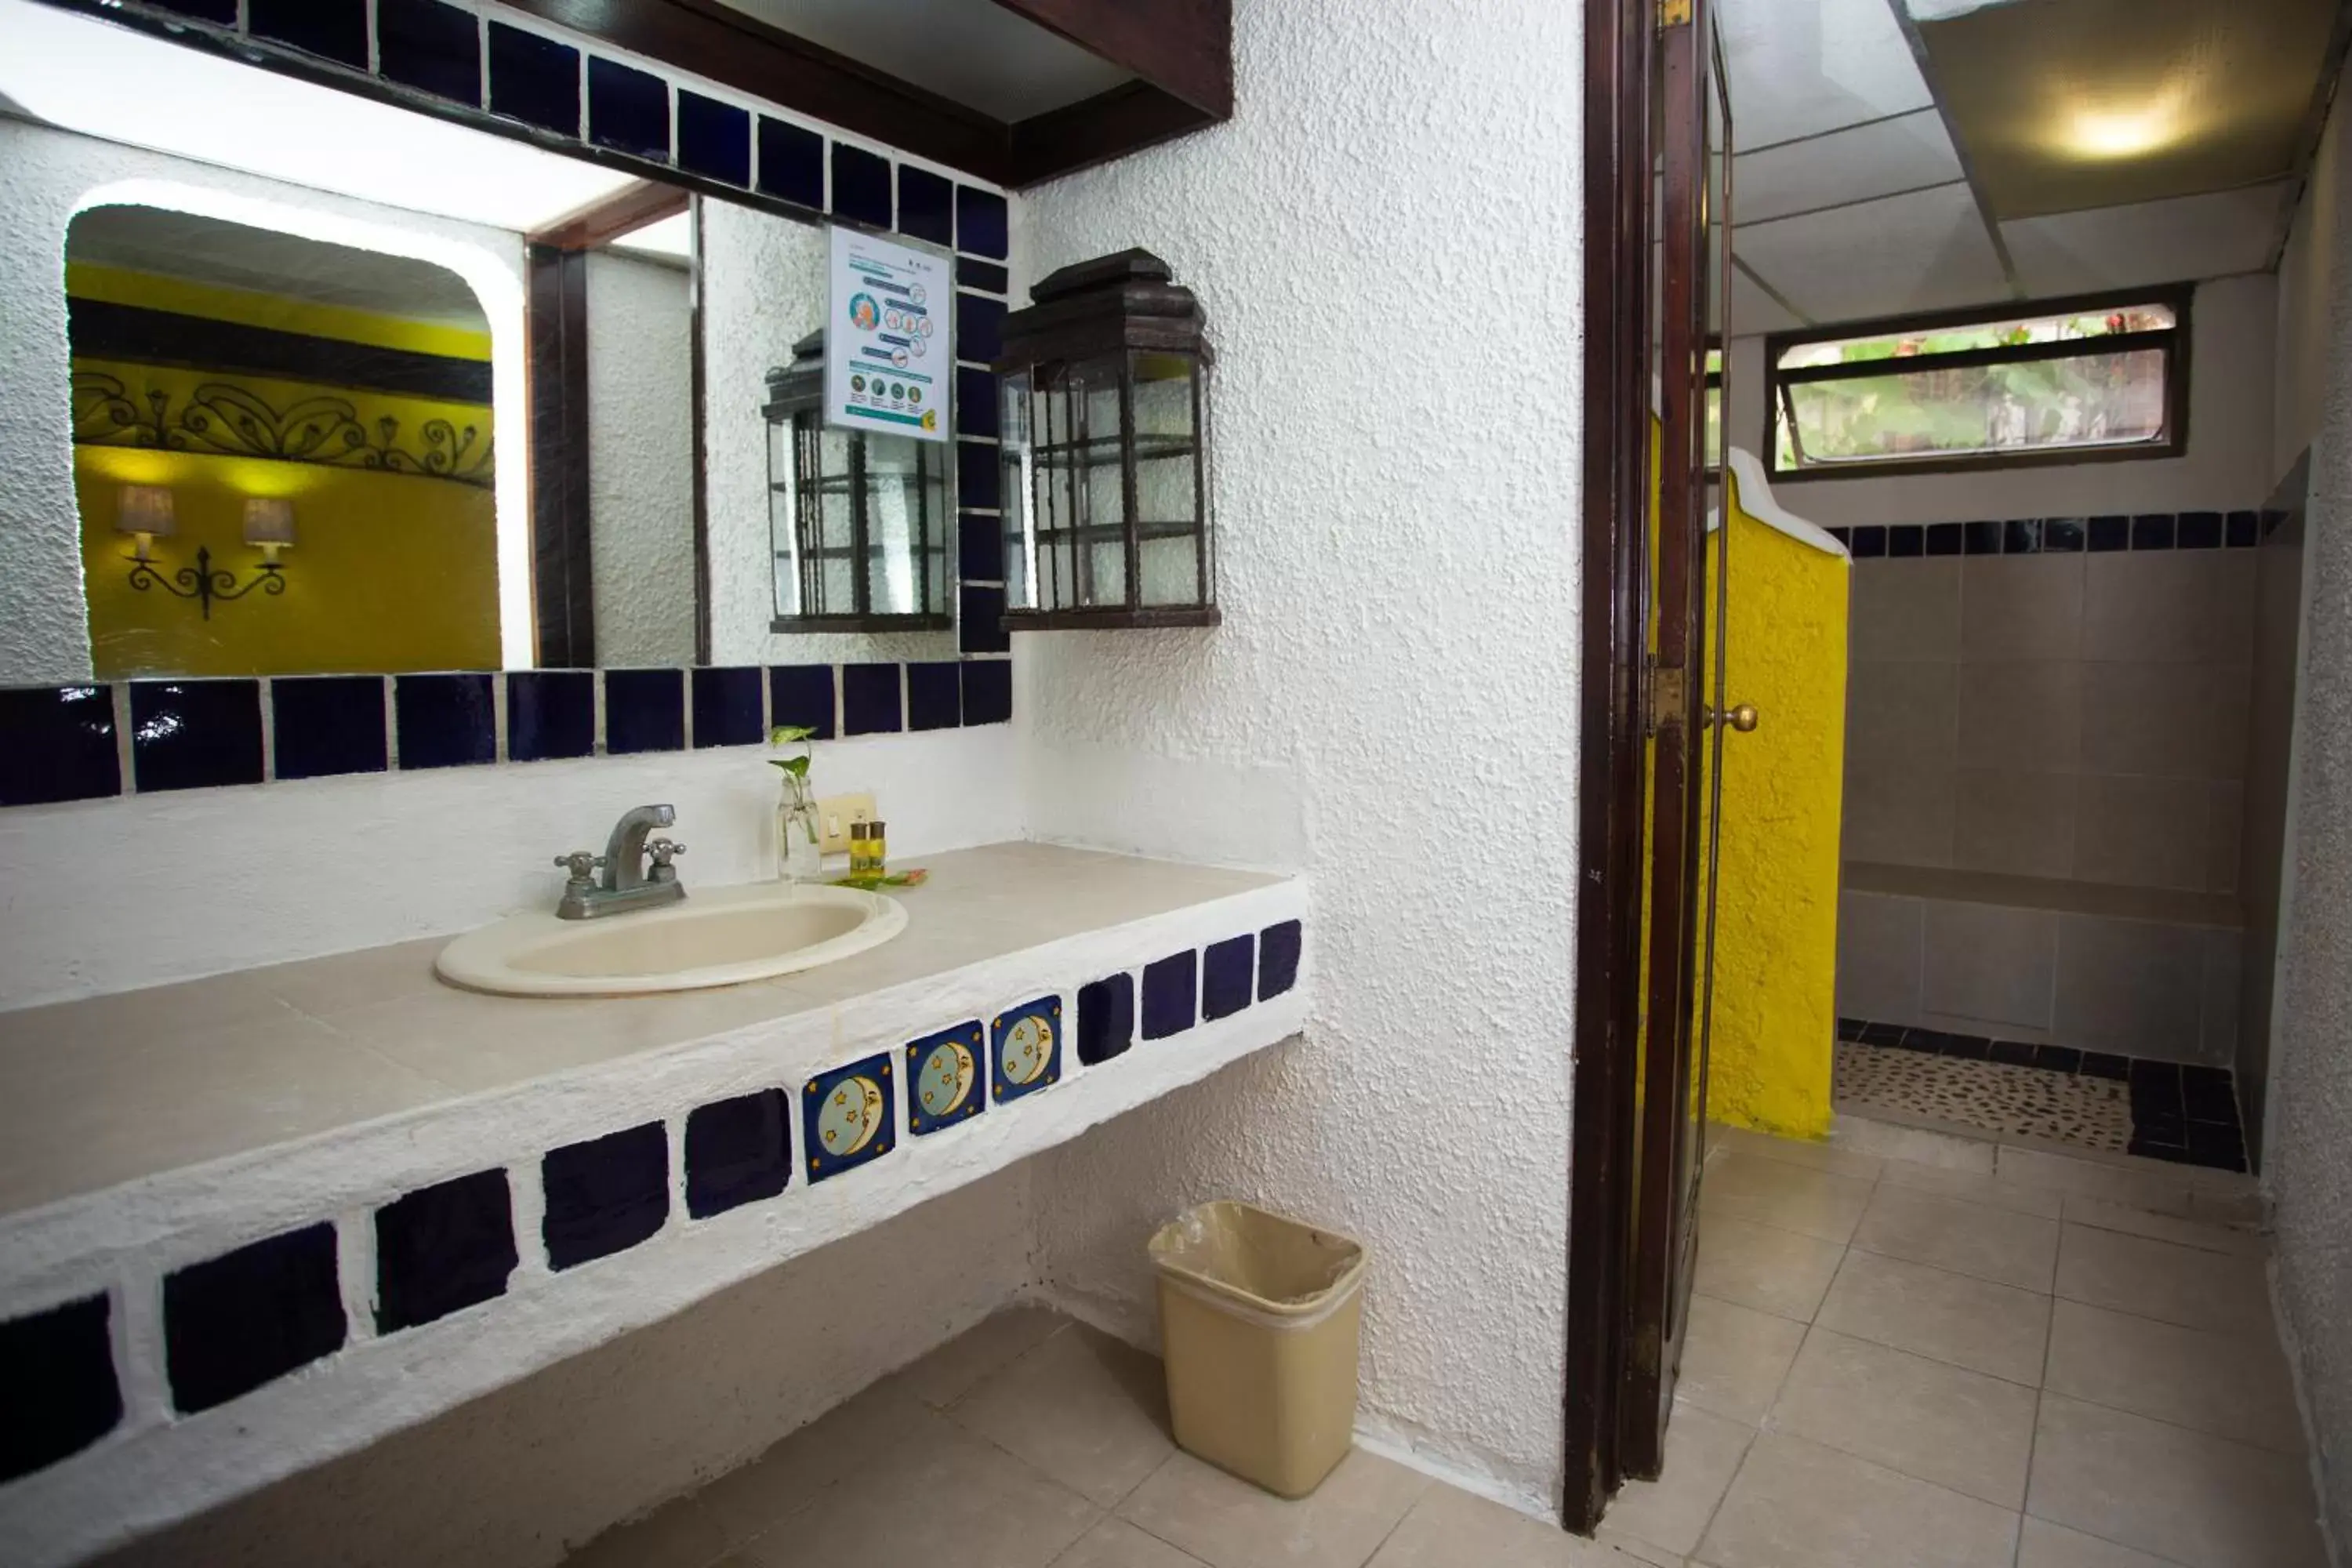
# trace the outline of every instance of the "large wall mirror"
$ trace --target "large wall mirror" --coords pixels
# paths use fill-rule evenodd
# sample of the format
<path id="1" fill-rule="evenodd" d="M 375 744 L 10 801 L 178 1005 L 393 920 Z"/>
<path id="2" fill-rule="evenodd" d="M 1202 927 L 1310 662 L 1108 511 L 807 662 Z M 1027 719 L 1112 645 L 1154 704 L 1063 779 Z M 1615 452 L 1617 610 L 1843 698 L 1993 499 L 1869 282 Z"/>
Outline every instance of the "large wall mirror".
<path id="1" fill-rule="evenodd" d="M 937 305 L 905 312 L 911 357 L 890 381 L 946 439 L 835 429 L 822 417 L 830 237 L 823 223 L 642 177 L 640 173 L 21 0 L 0 0 L 17 64 L 0 66 L 16 174 L 77 189 L 61 251 L 7 268 L 12 290 L 46 273 L 62 297 L 68 372 L 52 385 L 12 385 L 6 419 L 40 422 L 72 451 L 74 517 L 8 508 L 12 549 L 13 609 L 50 618 L 35 668 L 0 668 L 0 682 L 628 666 L 835 664 L 956 658 L 953 256 L 944 249 Z M 58 236 L 12 226 L 0 247 L 56 247 Z M 85 637 L 81 668 L 58 645 Z"/>

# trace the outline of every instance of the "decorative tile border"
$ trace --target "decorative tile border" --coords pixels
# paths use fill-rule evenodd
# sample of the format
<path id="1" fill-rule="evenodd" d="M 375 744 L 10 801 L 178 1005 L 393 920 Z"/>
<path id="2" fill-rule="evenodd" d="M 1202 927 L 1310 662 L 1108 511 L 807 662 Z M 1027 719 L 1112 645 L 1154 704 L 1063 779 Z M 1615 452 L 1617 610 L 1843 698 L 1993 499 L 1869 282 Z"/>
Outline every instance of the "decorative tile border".
<path id="1" fill-rule="evenodd" d="M 1008 659 L 857 664 L 157 679 L 0 689 L 0 807 L 341 775 L 761 745 L 771 725 L 803 725 L 824 739 L 1007 723 L 1013 705 Z"/>
<path id="2" fill-rule="evenodd" d="M 1857 559 L 2198 550 L 2253 549 L 2284 519 L 2281 511 L 2236 510 L 1990 520 L 1923 524 L 1864 525 L 1827 529 Z"/>
<path id="3" fill-rule="evenodd" d="M 1078 987 L 1077 1050 L 1064 1052 L 1070 990 L 1059 989 L 814 1074 L 794 1094 L 781 1085 L 731 1096 L 550 1149 L 535 1163 L 518 1160 L 405 1193 L 359 1216 L 317 1219 L 169 1270 L 160 1284 L 164 1373 L 175 1416 L 223 1405 L 371 1338 L 387 1338 L 502 1298 L 522 1260 L 519 1219 L 540 1218 L 534 1261 L 554 1274 L 587 1268 L 643 1245 L 674 1226 L 672 1197 L 682 1184 L 688 1226 L 761 1202 L 800 1202 L 814 1184 L 908 1153 L 901 1129 L 949 1140 L 971 1117 L 917 1126 L 909 1115 L 924 1055 L 945 1039 L 989 1047 L 967 1089 L 992 1121 L 1023 1114 L 1019 1102 L 1129 1054 L 1136 965 Z M 58 1462 L 102 1439 L 123 1420 L 125 1376 L 117 1359 L 114 1293 L 102 1291 L 0 1323 L 0 1384 L 23 1394 L 0 1436 L 0 1485 Z M 1304 925 L 1296 918 L 1141 964 L 1148 1006 L 1192 1028 L 1202 972 L 1210 975 L 1212 1018 L 1234 1016 L 1288 993 L 1297 983 Z M 826 1115 L 830 1098 L 854 1085 L 867 1100 Z M 338 1236 L 343 1226 L 370 1232 L 368 1241 Z M 352 1314 L 346 1304 L 370 1301 L 373 1311 Z M 843 1149 L 845 1129 L 866 1134 Z"/>

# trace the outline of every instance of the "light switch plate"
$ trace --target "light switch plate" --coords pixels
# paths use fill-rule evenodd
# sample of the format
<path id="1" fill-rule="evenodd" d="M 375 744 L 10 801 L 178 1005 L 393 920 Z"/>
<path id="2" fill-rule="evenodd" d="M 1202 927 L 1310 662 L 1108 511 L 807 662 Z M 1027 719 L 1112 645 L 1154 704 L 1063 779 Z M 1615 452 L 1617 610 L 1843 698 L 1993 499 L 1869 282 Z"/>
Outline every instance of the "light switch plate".
<path id="1" fill-rule="evenodd" d="M 853 824 L 875 820 L 877 815 L 875 796 L 870 793 L 855 793 L 821 797 L 816 801 L 821 834 L 820 853 L 825 855 L 846 854 L 850 848 L 849 833 Z"/>

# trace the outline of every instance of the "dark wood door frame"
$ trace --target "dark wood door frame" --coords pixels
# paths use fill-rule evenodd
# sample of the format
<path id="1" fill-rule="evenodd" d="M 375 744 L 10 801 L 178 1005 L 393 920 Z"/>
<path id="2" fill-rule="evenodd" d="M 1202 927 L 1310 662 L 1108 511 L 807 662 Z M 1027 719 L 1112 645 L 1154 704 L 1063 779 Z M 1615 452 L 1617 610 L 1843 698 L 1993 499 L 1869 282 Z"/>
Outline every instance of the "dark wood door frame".
<path id="1" fill-rule="evenodd" d="M 533 595 L 537 640 L 535 665 L 541 668 L 591 668 L 596 663 L 589 495 L 587 251 L 533 242 L 526 250 L 526 320 Z"/>
<path id="2" fill-rule="evenodd" d="M 1564 1431 L 1563 1524 L 1590 1534 L 1622 1479 L 1619 1452 L 1627 1224 L 1634 1146 L 1633 1059 L 1638 1037 L 1643 833 L 1643 575 L 1649 485 L 1648 381 L 1650 115 L 1654 0 L 1586 0 L 1584 183 L 1585 344 L 1581 539 L 1582 577 L 1579 790 L 1580 845 Z"/>

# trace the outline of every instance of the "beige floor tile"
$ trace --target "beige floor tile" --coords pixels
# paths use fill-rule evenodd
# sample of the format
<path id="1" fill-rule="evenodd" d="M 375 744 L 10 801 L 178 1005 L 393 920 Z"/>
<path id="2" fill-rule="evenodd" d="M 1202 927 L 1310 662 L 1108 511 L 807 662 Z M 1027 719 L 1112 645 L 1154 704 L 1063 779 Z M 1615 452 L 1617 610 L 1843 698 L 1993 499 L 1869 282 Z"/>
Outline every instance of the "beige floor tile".
<path id="1" fill-rule="evenodd" d="M 1053 1568 L 1200 1568 L 1200 1560 L 1117 1518 L 1105 1518 L 1054 1563 Z"/>
<path id="2" fill-rule="evenodd" d="M 1711 1568 L 2011 1568 L 2019 1517 L 2009 1511 L 1796 1437 L 1767 1432 L 1758 1438 L 1693 1561 Z"/>
<path id="3" fill-rule="evenodd" d="M 730 1545 L 715 1516 L 692 1496 L 673 1502 L 645 1518 L 604 1531 L 564 1559 L 564 1568 L 703 1568 Z"/>
<path id="4" fill-rule="evenodd" d="M 2049 1290 L 2061 1228 L 2055 1221 L 1883 1184 L 1875 1192 L 1854 1237 L 1854 1245 L 1874 1252 L 2029 1289 Z"/>
<path id="5" fill-rule="evenodd" d="M 2041 1384 L 2051 1311 L 2051 1298 L 2042 1294 L 1856 1248 L 1850 1249 L 1817 1315 L 1817 1324 L 1845 1334 L 2031 1386 Z"/>
<path id="6" fill-rule="evenodd" d="M 2319 1568 L 2325 1563 L 2305 1469 L 2302 1460 L 2051 1393 L 2042 1401 L 2028 1506 L 2033 1515 L 2199 1568 Z"/>
<path id="7" fill-rule="evenodd" d="M 2244 1257 L 2263 1258 L 2268 1254 L 2267 1239 L 2257 1230 L 2195 1221 L 2150 1213 L 2097 1198 L 2071 1194 L 2064 1198 L 2063 1217 L 2067 1222 L 2169 1242 L 2196 1249 Z"/>
<path id="8" fill-rule="evenodd" d="M 1901 1163 L 1942 1168 L 1959 1173 L 1990 1174 L 1993 1169 L 1996 1145 L 1990 1141 L 1905 1124 L 1888 1120 L 1841 1111 L 1834 1117 L 1836 1144 L 1854 1152 L 1880 1157 L 1885 1164 Z"/>
<path id="9" fill-rule="evenodd" d="M 1051 1336 L 1022 1358 L 980 1382 L 949 1412 L 950 1419 L 995 1444 L 1102 1507 L 1113 1506 L 1160 1467 L 1174 1448 L 1169 1433 L 1164 1376 L 1160 1362 L 1088 1327 L 1075 1325 Z"/>
<path id="10" fill-rule="evenodd" d="M 1607 1552 L 1570 1558 L 1576 1568 L 1686 1568 L 1686 1558 L 1615 1531 L 1605 1521 L 1596 1531 L 1591 1544 Z"/>
<path id="11" fill-rule="evenodd" d="M 1359 1449 L 1351 1453 L 1309 1498 L 1291 1501 L 1275 1496 L 1179 1451 L 1120 1505 L 1119 1516 L 1216 1568 L 1360 1568 L 1431 1485 L 1426 1477 Z"/>
<path id="12" fill-rule="evenodd" d="M 2053 1219 L 2061 1216 L 2064 1194 L 2056 1190 L 2004 1178 L 1988 1172 L 1968 1171 L 1889 1160 L 1882 1172 L 1881 1184 L 1978 1204 L 2015 1213 Z"/>
<path id="13" fill-rule="evenodd" d="M 2053 1323 L 2047 1386 L 2057 1393 L 2292 1455 L 2305 1452 L 2304 1436 L 2288 1366 L 2271 1336 L 2200 1331 L 2060 1299 Z"/>
<path id="14" fill-rule="evenodd" d="M 1817 1325 L 1811 1333 L 1767 1422 L 1767 1428 L 1797 1436 L 2006 1509 L 2022 1506 L 2033 1438 L 2037 1395 L 2031 1387 L 1834 1332 Z"/>
<path id="15" fill-rule="evenodd" d="M 1801 1321 L 1810 1321 L 1836 1269 L 1843 1249 L 1836 1244 L 1780 1229 L 1708 1215 L 1701 1219 L 1695 1286 L 1698 1292 Z"/>
<path id="16" fill-rule="evenodd" d="M 1706 1131 L 1710 1150 L 1741 1152 L 1845 1176 L 1875 1179 L 1882 1163 L 1876 1153 L 1854 1149 L 1837 1142 L 1790 1139 L 1721 1123 L 1710 1123 Z"/>
<path id="17" fill-rule="evenodd" d="M 1000 1311 L 963 1334 L 932 1351 L 898 1373 L 898 1381 L 934 1408 L 945 1408 L 965 1395 L 977 1383 L 1013 1363 L 1058 1331 L 1069 1326 L 1071 1320 L 1041 1306 L 1024 1303 Z"/>
<path id="18" fill-rule="evenodd" d="M 1759 1424 L 1776 1395 L 1804 1337 L 1804 1327 L 1794 1321 L 1695 1292 L 1691 1299 L 1675 1390 L 1678 1398 L 1705 1411 L 1751 1426 Z"/>
<path id="19" fill-rule="evenodd" d="M 2023 1519 L 2017 1568 L 2174 1568 L 2164 1560 L 2028 1515 Z"/>
<path id="20" fill-rule="evenodd" d="M 2273 1332 L 2264 1267 L 2261 1259 L 2218 1255 L 2158 1240 L 2069 1224 L 2060 1250 L 2056 1293 L 2071 1300 L 2185 1326 L 2267 1335 Z"/>
<path id="21" fill-rule="evenodd" d="M 2094 1161 L 2042 1150 L 2003 1143 L 1997 1153 L 1995 1173 L 2005 1179 L 2067 1194 L 2095 1197 L 2155 1213 L 2187 1215 L 2193 1184 L 2186 1167 L 2164 1168 L 2150 1161 Z"/>
<path id="22" fill-rule="evenodd" d="M 1753 1427 L 1678 1402 L 1667 1428 L 1664 1464 L 1657 1481 L 1626 1480 L 1607 1510 L 1606 1520 L 1612 1531 L 1673 1552 L 1686 1554 L 1696 1549 L 1755 1434 Z"/>
<path id="23" fill-rule="evenodd" d="M 1101 1517 L 1097 1508 L 988 1443 L 924 1408 L 905 1439 L 740 1549 L 761 1568 L 803 1568 L 812 1563 L 920 1563 L 926 1568 L 1045 1568 Z"/>
<path id="24" fill-rule="evenodd" d="M 728 1545 L 747 1542 L 806 1506 L 834 1483 L 860 1469 L 881 1462 L 917 1428 L 925 1408 L 894 1377 L 879 1383 L 778 1442 L 753 1461 L 711 1482 L 687 1500 L 716 1521 Z"/>
<path id="25" fill-rule="evenodd" d="M 1844 1175 L 1737 1151 L 1709 1168 L 1701 1190 L 1701 1205 L 1711 1215 L 1769 1226 L 1842 1244 L 1850 1238 L 1871 1194 L 1870 1179 Z"/>
<path id="26" fill-rule="evenodd" d="M 1558 1527 L 1444 1484 L 1433 1484 L 1372 1557 L 1367 1568 L 1466 1568 L 1471 1565 L 1518 1568 L 1642 1568 L 1641 1562 L 1603 1544 L 1580 1539 Z"/>

